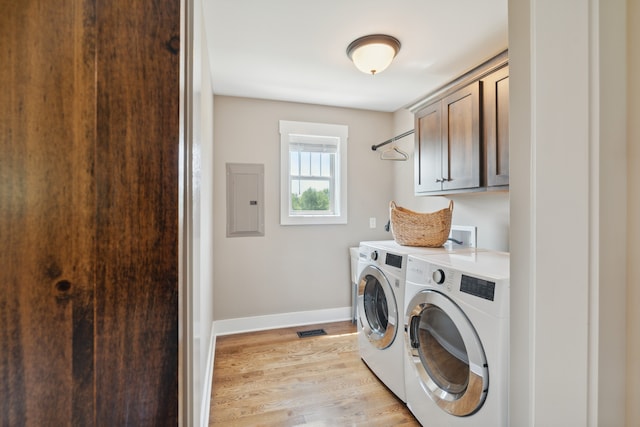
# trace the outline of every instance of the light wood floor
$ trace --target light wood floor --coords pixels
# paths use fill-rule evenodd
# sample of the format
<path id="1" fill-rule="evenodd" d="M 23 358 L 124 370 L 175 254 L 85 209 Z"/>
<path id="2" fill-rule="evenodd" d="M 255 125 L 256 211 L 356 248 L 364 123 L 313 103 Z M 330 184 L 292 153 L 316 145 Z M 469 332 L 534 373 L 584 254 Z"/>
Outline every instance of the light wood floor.
<path id="1" fill-rule="evenodd" d="M 419 426 L 404 404 L 391 393 L 366 366 L 359 357 L 355 325 L 350 321 L 217 337 L 209 426 L 381 426 Z M 299 338 L 296 331 L 323 328 L 328 335 L 303 338 Z"/>

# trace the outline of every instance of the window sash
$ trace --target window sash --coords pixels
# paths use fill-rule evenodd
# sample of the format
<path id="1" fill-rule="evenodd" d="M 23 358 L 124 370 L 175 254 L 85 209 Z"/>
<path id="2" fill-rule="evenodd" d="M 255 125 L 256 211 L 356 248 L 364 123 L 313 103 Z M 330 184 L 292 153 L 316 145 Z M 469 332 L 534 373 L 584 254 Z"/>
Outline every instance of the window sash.
<path id="1" fill-rule="evenodd" d="M 281 153 L 280 188 L 280 223 L 284 225 L 347 224 L 347 150 L 348 126 L 344 125 L 279 120 Z M 294 199 L 305 191 L 305 183 L 314 185 L 317 190 L 330 192 L 330 209 L 320 209 L 313 211 L 304 211 L 300 209 L 303 205 L 315 207 L 325 207 L 327 202 L 325 198 L 319 199 L 317 204 L 313 199 L 298 200 Z M 296 210 L 291 209 L 293 205 L 292 199 L 295 201 Z"/>
<path id="2" fill-rule="evenodd" d="M 335 215 L 336 209 L 336 177 L 335 170 L 337 147 L 335 145 L 336 150 L 330 153 L 322 147 L 317 147 L 313 144 L 290 144 L 290 165 L 289 182 L 290 194 L 288 203 L 290 216 L 309 215 Z M 293 201 L 294 195 L 301 196 L 309 188 L 314 188 L 318 191 L 325 190 L 314 186 L 308 186 L 302 185 L 305 181 L 309 183 L 316 182 L 326 182 L 327 184 L 329 205 L 327 209 L 310 210 L 298 209 L 294 208 Z M 303 165 L 303 158 L 308 165 Z M 305 147 L 305 151 L 300 149 Z"/>
<path id="3" fill-rule="evenodd" d="M 335 180 L 333 177 L 329 178 L 321 177 L 290 176 L 290 183 L 289 212 L 290 216 L 305 215 L 334 215 L 335 213 L 335 189 Z M 329 197 L 328 196 L 329 205 L 326 210 L 313 210 L 295 209 L 293 205 L 293 196 L 296 195 L 301 196 L 305 192 L 301 189 L 303 181 L 316 181 L 314 182 L 322 181 L 327 182 Z"/>

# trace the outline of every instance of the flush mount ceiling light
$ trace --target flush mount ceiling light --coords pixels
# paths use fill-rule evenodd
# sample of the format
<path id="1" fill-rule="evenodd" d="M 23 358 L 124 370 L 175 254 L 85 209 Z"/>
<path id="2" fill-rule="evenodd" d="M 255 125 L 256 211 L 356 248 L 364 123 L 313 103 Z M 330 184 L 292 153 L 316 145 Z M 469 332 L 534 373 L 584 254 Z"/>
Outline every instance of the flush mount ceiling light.
<path id="1" fill-rule="evenodd" d="M 361 37 L 351 42 L 347 48 L 347 54 L 357 68 L 361 71 L 365 73 L 374 75 L 381 72 L 389 66 L 399 51 L 401 46 L 400 41 L 392 36 L 380 34 L 374 34 Z"/>

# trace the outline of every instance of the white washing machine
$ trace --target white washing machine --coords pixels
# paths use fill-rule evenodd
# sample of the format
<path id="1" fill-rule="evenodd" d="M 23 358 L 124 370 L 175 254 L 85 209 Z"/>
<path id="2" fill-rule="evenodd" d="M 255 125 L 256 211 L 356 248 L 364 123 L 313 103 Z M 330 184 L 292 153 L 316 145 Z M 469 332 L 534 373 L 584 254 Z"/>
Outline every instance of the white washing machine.
<path id="1" fill-rule="evenodd" d="M 405 295 L 405 282 L 408 254 L 417 254 L 428 255 L 449 253 L 455 250 L 468 250 L 468 248 L 459 249 L 445 248 L 428 248 L 403 246 L 394 241 L 370 241 L 360 242 L 358 268 L 357 317 L 359 353 L 362 359 L 376 376 L 402 401 L 406 401 L 404 371 L 403 307 Z"/>
<path id="2" fill-rule="evenodd" d="M 508 423 L 508 382 L 509 360 L 508 354 L 509 320 L 509 253 L 488 251 L 471 252 L 429 256 L 409 256 L 407 263 L 404 328 L 405 332 L 405 382 L 407 405 L 419 422 L 429 426 L 469 426 L 506 427 Z"/>

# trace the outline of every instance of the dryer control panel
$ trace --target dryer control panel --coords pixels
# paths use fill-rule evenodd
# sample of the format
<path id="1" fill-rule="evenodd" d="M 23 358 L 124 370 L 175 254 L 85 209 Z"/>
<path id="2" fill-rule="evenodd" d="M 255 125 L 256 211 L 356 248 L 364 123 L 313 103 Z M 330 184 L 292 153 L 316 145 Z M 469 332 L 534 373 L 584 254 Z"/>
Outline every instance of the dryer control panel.
<path id="1" fill-rule="evenodd" d="M 509 255 L 504 253 L 485 251 L 477 251 L 465 253 L 453 253 L 445 255 L 409 256 L 407 262 L 406 284 L 408 289 L 417 285 L 423 289 L 430 289 L 438 291 L 453 299 L 460 305 L 469 304 L 476 309 L 497 317 L 509 317 Z"/>
<path id="2" fill-rule="evenodd" d="M 460 286 L 460 291 L 481 298 L 491 301 L 495 300 L 494 299 L 495 293 L 495 282 L 490 281 L 462 274 Z"/>

